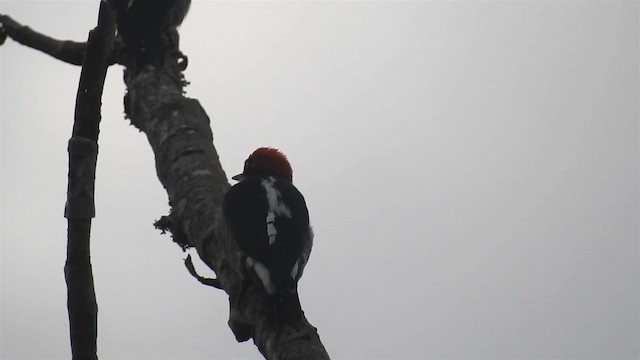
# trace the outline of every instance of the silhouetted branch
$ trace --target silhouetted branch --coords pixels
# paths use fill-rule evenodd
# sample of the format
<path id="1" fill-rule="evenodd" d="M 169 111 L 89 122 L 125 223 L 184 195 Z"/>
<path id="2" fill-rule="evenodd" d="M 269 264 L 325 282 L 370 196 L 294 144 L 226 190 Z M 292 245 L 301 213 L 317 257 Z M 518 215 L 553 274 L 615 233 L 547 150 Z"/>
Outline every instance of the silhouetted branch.
<path id="1" fill-rule="evenodd" d="M 168 193 L 171 212 L 164 225 L 182 247 L 195 247 L 201 259 L 217 274 L 217 281 L 231 297 L 229 325 L 239 342 L 252 339 L 266 359 L 291 360 L 295 359 L 318 360 L 330 359 L 315 329 L 304 317 L 294 326 L 280 326 L 272 321 L 272 308 L 265 292 L 244 278 L 237 259 L 238 249 L 228 236 L 222 236 L 226 230 L 218 221 L 223 197 L 230 186 L 220 163 L 213 141 L 209 118 L 197 100 L 184 97 L 183 89 L 186 84 L 182 74 L 187 64 L 185 56 L 179 51 L 177 27 L 188 9 L 188 0 L 108 0 L 112 7 L 118 10 L 118 36 L 109 52 L 103 47 L 101 68 L 116 62 L 125 65 L 125 81 L 128 92 L 125 96 L 125 112 L 135 126 L 146 134 L 155 155 L 157 175 Z M 94 339 L 93 349 L 74 349 L 74 357 L 95 352 L 95 316 L 97 312 L 89 258 L 89 233 L 93 209 L 93 183 L 97 151 L 97 123 L 83 125 L 75 123 L 73 136 L 69 144 L 70 162 L 68 202 L 64 214 L 69 220 L 69 236 L 68 257 L 65 270 L 70 296 L 69 308 L 83 306 L 85 310 L 77 315 L 70 313 L 72 340 L 81 330 L 72 327 L 77 316 L 87 320 L 88 331 L 82 342 Z M 0 39 L 6 35 L 25 45 L 44 52 L 67 63 L 79 65 L 85 55 L 91 56 L 87 44 L 57 40 L 38 33 L 4 15 L 0 15 Z M 85 86 L 80 82 L 76 120 L 94 108 L 99 122 L 99 102 L 102 87 Z M 98 105 L 80 105 L 85 91 Z M 72 293 L 89 300 L 83 304 L 71 304 Z M 171 12 L 170 20 L 158 18 L 167 10 Z M 88 285 L 72 291 L 73 283 Z M 97 64 L 92 60 L 86 60 L 84 65 Z M 95 137 L 88 134 L 95 130 Z"/>
<path id="2" fill-rule="evenodd" d="M 68 220 L 67 258 L 64 269 L 68 293 L 68 307 L 72 356 L 75 360 L 97 359 L 97 302 L 95 296 L 92 268 L 90 260 L 90 240 L 91 220 L 95 215 L 94 195 L 95 175 L 98 148 L 97 143 L 99 129 L 101 100 L 108 63 L 107 58 L 111 52 L 115 31 L 115 13 L 111 11 L 107 3 L 101 2 L 98 25 L 89 35 L 77 93 L 74 125 L 68 149 L 69 153 L 69 180 L 65 216 Z"/>
<path id="3" fill-rule="evenodd" d="M 45 35 L 19 23 L 9 16 L 4 14 L 0 14 L 0 36 L 8 37 L 23 45 L 43 52 L 57 59 L 73 65 L 82 65 L 84 56 L 87 49 L 87 42 L 78 42 L 67 40 L 58 40 Z M 110 65 L 118 62 L 119 52 L 119 48 L 117 45 L 108 56 L 108 64 Z"/>

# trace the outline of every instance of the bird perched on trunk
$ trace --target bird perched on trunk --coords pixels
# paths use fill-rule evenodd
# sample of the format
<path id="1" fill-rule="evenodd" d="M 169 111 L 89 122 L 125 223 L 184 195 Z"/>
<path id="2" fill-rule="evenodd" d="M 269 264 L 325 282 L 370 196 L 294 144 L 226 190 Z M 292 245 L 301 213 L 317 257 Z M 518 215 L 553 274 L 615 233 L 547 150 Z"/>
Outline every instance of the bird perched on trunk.
<path id="1" fill-rule="evenodd" d="M 276 149 L 263 147 L 256 150 L 246 159 L 243 172 L 232 179 L 239 181 L 226 194 L 223 201 L 223 219 L 230 235 L 242 253 L 239 266 L 254 283 L 264 290 L 273 303 L 276 317 L 285 322 L 294 322 L 300 319 L 302 314 L 297 294 L 297 284 L 302 275 L 311 251 L 313 239 L 313 233 L 309 223 L 309 213 L 303 196 L 292 183 L 292 168 L 285 155 Z"/>

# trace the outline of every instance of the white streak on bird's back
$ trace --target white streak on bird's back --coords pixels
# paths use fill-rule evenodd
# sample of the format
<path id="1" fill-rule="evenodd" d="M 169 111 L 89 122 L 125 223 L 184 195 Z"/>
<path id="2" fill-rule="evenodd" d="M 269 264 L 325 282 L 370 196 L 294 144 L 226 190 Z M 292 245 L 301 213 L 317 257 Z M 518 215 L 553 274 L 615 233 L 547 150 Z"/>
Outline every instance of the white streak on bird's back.
<path id="1" fill-rule="evenodd" d="M 272 245 L 275 241 L 277 233 L 277 230 L 275 226 L 275 220 L 276 216 L 274 211 L 269 211 L 266 218 L 267 228 L 267 232 L 269 240 L 269 245 Z"/>
<path id="2" fill-rule="evenodd" d="M 266 218 L 266 223 L 269 246 L 276 242 L 277 230 L 275 226 L 275 218 L 278 216 L 285 216 L 291 219 L 291 211 L 282 200 L 280 191 L 274 187 L 275 179 L 271 177 L 262 180 L 261 183 L 266 193 L 269 209 Z"/>

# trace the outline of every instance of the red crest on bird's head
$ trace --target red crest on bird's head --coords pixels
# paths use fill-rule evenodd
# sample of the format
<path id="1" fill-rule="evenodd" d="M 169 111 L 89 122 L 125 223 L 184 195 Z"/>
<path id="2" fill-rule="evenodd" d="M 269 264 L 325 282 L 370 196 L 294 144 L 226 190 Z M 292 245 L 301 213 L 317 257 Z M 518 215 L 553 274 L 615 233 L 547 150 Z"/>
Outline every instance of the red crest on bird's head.
<path id="1" fill-rule="evenodd" d="M 269 176 L 282 177 L 292 181 L 292 168 L 286 156 L 277 149 L 268 147 L 261 147 L 256 150 L 249 156 L 245 162 L 243 173 L 233 177 L 234 180 L 242 180 L 242 178 L 249 176 Z"/>

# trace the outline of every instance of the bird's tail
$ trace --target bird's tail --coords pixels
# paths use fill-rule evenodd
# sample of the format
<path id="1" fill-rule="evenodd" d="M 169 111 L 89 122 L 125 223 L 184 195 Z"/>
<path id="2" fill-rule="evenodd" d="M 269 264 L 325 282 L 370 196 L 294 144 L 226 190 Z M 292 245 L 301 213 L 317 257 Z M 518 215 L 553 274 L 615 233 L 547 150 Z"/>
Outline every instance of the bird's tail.
<path id="1" fill-rule="evenodd" d="M 277 295 L 276 299 L 275 310 L 276 319 L 280 325 L 289 325 L 297 328 L 304 315 L 301 306 L 298 294 L 296 290 L 291 291 L 286 291 Z"/>

